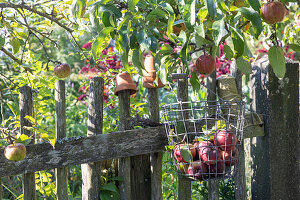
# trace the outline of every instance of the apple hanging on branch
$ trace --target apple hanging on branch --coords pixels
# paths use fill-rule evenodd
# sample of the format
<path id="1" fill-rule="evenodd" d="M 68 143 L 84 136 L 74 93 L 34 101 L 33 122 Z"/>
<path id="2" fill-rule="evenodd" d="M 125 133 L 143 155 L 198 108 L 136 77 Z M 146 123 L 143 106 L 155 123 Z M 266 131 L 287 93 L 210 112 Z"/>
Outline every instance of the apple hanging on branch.
<path id="1" fill-rule="evenodd" d="M 65 63 L 61 63 L 61 64 L 56 65 L 54 69 L 54 72 L 57 77 L 61 78 L 65 78 L 69 76 L 71 72 L 71 69 L 69 64 Z"/>
<path id="2" fill-rule="evenodd" d="M 208 75 L 212 73 L 215 69 L 215 64 L 216 66 L 215 60 L 212 56 L 208 54 L 203 54 L 205 55 L 201 55 L 196 61 L 196 67 L 199 73 L 201 74 Z"/>
<path id="3" fill-rule="evenodd" d="M 26 156 L 26 148 L 24 144 L 20 143 L 15 143 L 7 146 L 4 151 L 4 156 L 9 160 L 13 161 L 17 161 L 24 160 Z"/>
<path id="4" fill-rule="evenodd" d="M 272 1 L 274 2 L 269 2 L 262 5 L 261 10 L 261 15 L 265 22 L 269 24 L 274 24 L 283 21 L 283 20 L 288 12 L 288 11 L 283 3 L 279 1 Z"/>

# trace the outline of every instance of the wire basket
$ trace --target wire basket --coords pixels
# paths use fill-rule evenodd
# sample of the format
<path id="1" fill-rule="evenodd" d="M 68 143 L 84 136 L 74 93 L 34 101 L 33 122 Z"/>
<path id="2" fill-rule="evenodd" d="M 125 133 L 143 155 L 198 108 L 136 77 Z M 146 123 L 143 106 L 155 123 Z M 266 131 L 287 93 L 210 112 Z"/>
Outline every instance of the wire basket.
<path id="1" fill-rule="evenodd" d="M 236 101 L 220 100 L 218 101 L 182 102 L 169 104 L 162 106 L 164 113 L 163 117 L 171 151 L 172 151 L 172 159 L 179 175 L 185 176 L 191 179 L 196 180 L 224 179 L 233 176 L 238 169 L 238 160 L 243 134 L 245 103 L 242 101 Z"/>

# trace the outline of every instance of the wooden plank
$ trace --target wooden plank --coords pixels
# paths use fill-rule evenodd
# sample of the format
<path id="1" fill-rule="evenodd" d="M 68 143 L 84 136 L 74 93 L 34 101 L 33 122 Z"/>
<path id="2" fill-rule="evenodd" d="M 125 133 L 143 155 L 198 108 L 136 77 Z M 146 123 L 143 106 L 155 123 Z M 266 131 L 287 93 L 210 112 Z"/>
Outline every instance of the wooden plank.
<path id="1" fill-rule="evenodd" d="M 163 199 L 162 188 L 162 162 L 163 154 L 162 152 L 159 152 L 155 153 L 151 153 L 150 157 L 151 171 L 151 199 L 154 200 L 161 200 Z M 158 93 L 159 89 L 157 88 L 151 88 L 149 89 L 148 90 L 148 96 L 149 112 L 149 116 L 154 122 L 158 122 L 160 121 L 159 112 L 159 98 Z"/>
<path id="2" fill-rule="evenodd" d="M 270 67 L 267 56 L 263 58 L 254 64 L 253 69 L 254 72 L 251 78 L 251 97 L 252 101 L 251 108 L 255 112 L 263 114 L 264 118 L 264 122 L 265 136 L 251 139 L 251 150 L 252 162 L 251 197 L 253 200 L 260 199 L 300 199 L 299 174 L 299 152 L 300 141 L 298 132 L 299 132 L 298 110 L 299 100 L 299 64 L 290 62 L 286 64 L 286 75 L 281 81 L 275 76 Z"/>
<path id="3" fill-rule="evenodd" d="M 131 188 L 131 159 L 130 157 L 127 157 L 119 159 L 119 176 L 123 177 L 123 181 L 119 183 L 121 184 L 119 186 L 120 192 L 120 198 L 121 200 L 125 200 L 132 199 Z M 118 130 L 121 131 L 128 130 L 131 128 L 130 125 L 130 90 L 121 90 L 123 91 L 119 91 L 118 95 L 119 101 L 119 125 Z M 123 139 L 128 140 L 128 137 Z"/>
<path id="4" fill-rule="evenodd" d="M 178 199 L 190 200 L 191 198 L 191 180 L 186 178 L 185 176 L 178 176 Z M 178 84 L 178 86 L 177 97 L 178 101 L 187 102 L 188 100 L 188 81 L 187 76 L 186 78 L 177 80 Z M 183 113 L 186 115 L 189 113 Z M 189 116 L 185 116 L 186 119 Z"/>
<path id="5" fill-rule="evenodd" d="M 239 159 L 238 166 L 234 166 L 237 167 L 237 170 L 234 176 L 235 188 L 235 199 L 242 200 L 246 200 L 247 196 L 246 191 L 246 185 L 245 168 L 245 164 L 244 145 L 244 141 L 241 141 L 241 145 L 239 151 Z M 235 78 L 237 90 L 239 95 L 242 95 L 242 73 L 238 69 L 235 63 L 231 66 L 233 66 L 231 69 L 231 73 Z"/>
<path id="6" fill-rule="evenodd" d="M 268 87 L 269 95 L 269 145 L 270 167 L 270 199 L 300 199 L 300 138 L 298 126 L 299 122 L 298 120 L 299 100 L 299 63 L 290 61 L 286 62 L 286 70 L 285 77 L 281 80 L 278 79 L 273 72 L 272 67 L 269 67 L 269 83 Z"/>
<path id="7" fill-rule="evenodd" d="M 20 88 L 19 93 L 19 98 L 20 116 L 21 134 L 26 134 L 24 135 L 32 136 L 32 132 L 22 127 L 27 126 L 29 127 L 32 126 L 29 120 L 25 119 L 26 116 L 33 116 L 33 102 L 32 89 L 28 86 L 24 86 Z M 35 200 L 36 198 L 35 179 L 35 175 L 34 171 L 30 171 L 33 173 L 27 173 L 23 174 L 23 183 L 22 181 L 23 187 L 23 196 L 24 200 Z M 4 174 L 0 176 L 0 177 L 8 175 L 9 174 Z M 3 154 L 1 151 L 1 156 L 3 156 Z M 33 144 L 34 140 L 32 140 Z"/>
<path id="8" fill-rule="evenodd" d="M 216 99 L 216 70 L 209 75 L 207 77 L 207 88 L 208 86 L 207 95 L 207 100 L 210 101 L 215 101 Z M 219 198 L 219 181 L 215 180 L 209 180 L 208 183 L 208 199 L 211 200 L 218 200 Z M 213 105 L 216 103 L 211 103 L 211 102 L 208 104 Z M 214 110 L 211 111 L 214 113 Z"/>
<path id="9" fill-rule="evenodd" d="M 27 155 L 25 160 L 16 162 L 8 161 L 3 154 L 3 149 L 0 150 L 0 176 L 7 176 L 43 170 L 51 169 L 73 165 L 76 165 L 85 163 L 103 161 L 118 158 L 150 153 L 164 151 L 168 142 L 164 126 L 149 128 L 124 131 L 87 137 L 65 138 L 57 141 L 54 147 L 49 143 L 43 143 L 26 146 L 27 150 Z"/>
<path id="10" fill-rule="evenodd" d="M 58 80 L 55 84 L 55 122 L 56 128 L 55 129 L 56 136 L 56 140 L 66 137 L 66 123 L 65 108 L 66 110 L 65 103 L 65 81 L 63 80 Z M 64 200 L 68 199 L 68 168 L 57 168 L 56 170 L 55 168 L 56 186 L 56 196 L 58 200 Z"/>
<path id="11" fill-rule="evenodd" d="M 93 77 L 90 82 L 89 94 L 88 115 L 88 120 L 87 124 L 88 126 L 87 137 L 94 136 L 102 133 L 103 127 L 103 101 L 104 83 L 104 79 L 100 77 Z M 101 183 L 101 162 L 93 162 L 81 165 L 82 177 L 82 200 L 100 199 L 100 194 L 99 190 Z"/>

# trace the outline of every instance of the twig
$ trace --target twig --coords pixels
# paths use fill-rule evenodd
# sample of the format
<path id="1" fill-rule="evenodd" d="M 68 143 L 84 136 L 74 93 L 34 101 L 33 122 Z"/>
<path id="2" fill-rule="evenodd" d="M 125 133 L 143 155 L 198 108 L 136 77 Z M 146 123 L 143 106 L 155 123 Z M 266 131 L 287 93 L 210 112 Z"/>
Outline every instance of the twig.
<path id="1" fill-rule="evenodd" d="M 17 10 L 18 9 L 24 9 L 30 11 L 46 18 L 54 22 L 58 25 L 66 30 L 70 33 L 74 31 L 68 27 L 60 22 L 59 23 L 59 19 L 56 18 L 51 16 L 51 15 L 41 12 L 37 10 L 32 7 L 28 6 L 24 4 L 20 4 L 6 3 L 0 3 L 0 8 L 13 8 Z"/>
<path id="2" fill-rule="evenodd" d="M 2 47 L 1 46 L 0 50 L 8 56 L 13 60 L 19 64 L 19 65 L 23 65 L 22 64 L 21 60 L 20 60 L 13 55 L 13 54 Z"/>

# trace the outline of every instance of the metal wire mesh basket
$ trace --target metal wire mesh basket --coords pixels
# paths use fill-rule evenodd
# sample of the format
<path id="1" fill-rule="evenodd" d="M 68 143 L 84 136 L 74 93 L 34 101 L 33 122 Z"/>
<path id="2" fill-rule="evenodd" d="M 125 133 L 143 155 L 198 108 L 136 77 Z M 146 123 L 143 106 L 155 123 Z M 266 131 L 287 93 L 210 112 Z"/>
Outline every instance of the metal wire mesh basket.
<path id="1" fill-rule="evenodd" d="M 179 175 L 185 176 L 191 179 L 196 180 L 223 179 L 231 177 L 237 171 L 238 159 L 243 133 L 245 105 L 244 101 L 236 101 L 220 100 L 218 101 L 179 102 L 169 104 L 162 106 L 164 114 L 163 117 L 171 151 L 172 151 L 172 159 Z"/>

